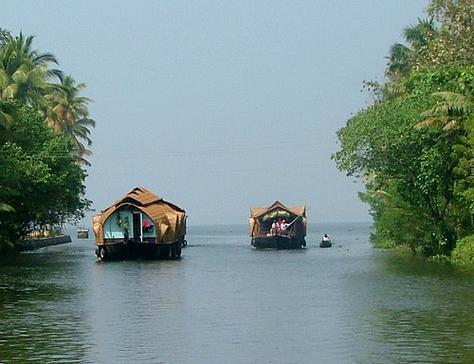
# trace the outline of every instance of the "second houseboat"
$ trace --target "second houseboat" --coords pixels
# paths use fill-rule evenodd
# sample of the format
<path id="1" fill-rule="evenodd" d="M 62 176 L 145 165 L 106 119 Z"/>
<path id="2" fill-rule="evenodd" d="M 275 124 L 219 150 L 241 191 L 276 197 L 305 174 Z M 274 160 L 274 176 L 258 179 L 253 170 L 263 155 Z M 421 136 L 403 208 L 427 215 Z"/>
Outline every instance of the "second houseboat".
<path id="1" fill-rule="evenodd" d="M 251 245 L 257 248 L 292 249 L 296 249 L 305 247 L 306 243 L 305 239 L 307 222 L 306 217 L 306 207 L 303 205 L 289 208 L 277 201 L 267 208 L 251 208 L 251 213 L 249 221 L 249 228 L 251 239 Z"/>

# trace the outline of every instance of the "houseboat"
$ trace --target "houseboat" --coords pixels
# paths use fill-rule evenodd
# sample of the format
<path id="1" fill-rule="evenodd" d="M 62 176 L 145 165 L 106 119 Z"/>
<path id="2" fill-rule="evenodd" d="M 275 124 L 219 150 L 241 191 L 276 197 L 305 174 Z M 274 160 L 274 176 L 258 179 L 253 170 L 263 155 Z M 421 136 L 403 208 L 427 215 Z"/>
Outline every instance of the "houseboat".
<path id="1" fill-rule="evenodd" d="M 186 214 L 185 210 L 142 187 L 136 187 L 98 215 L 93 217 L 93 226 L 96 242 L 96 256 L 102 260 L 130 258 L 137 258 L 154 259 L 159 258 L 178 259 L 181 255 L 181 248 L 185 245 L 186 223 Z"/>
<path id="2" fill-rule="evenodd" d="M 249 223 L 249 230 L 251 238 L 251 245 L 256 248 L 293 249 L 303 248 L 307 245 L 305 240 L 307 223 L 306 214 L 306 209 L 305 205 L 289 208 L 277 201 L 267 208 L 251 208 Z"/>
<path id="3" fill-rule="evenodd" d="M 76 230 L 77 238 L 80 239 L 88 239 L 89 237 L 89 230 L 87 228 L 81 227 Z"/>

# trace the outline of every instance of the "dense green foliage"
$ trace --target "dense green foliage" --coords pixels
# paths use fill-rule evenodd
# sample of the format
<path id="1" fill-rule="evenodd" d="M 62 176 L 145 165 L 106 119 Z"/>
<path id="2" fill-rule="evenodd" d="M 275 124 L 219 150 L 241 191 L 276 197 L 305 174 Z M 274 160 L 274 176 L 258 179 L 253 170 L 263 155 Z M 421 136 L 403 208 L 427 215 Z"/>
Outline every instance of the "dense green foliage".
<path id="1" fill-rule="evenodd" d="M 85 178 L 85 173 L 75 159 L 72 143 L 65 136 L 53 132 L 44 122 L 40 115 L 32 109 L 24 107 L 17 111 L 17 117 L 10 130 L 10 140 L 0 145 L 0 200 L 4 205 L 12 207 L 0 212 L 0 250 L 5 248 L 12 247 L 14 243 L 31 231 L 40 229 L 46 226 L 60 225 L 66 221 L 81 218 L 84 210 L 88 205 L 88 201 L 84 199 L 85 188 L 83 182 Z"/>
<path id="2" fill-rule="evenodd" d="M 51 67 L 59 63 L 51 53 L 41 53 L 32 48 L 34 37 L 26 37 L 21 33 L 16 37 L 0 28 L 0 80 L 0 101 L 16 101 L 32 107 L 39 112 L 49 125 L 72 140 L 75 151 L 80 163 L 90 165 L 85 157 L 92 153 L 85 147 L 91 145 L 90 128 L 95 126 L 95 121 L 89 117 L 87 105 L 91 100 L 78 94 L 86 85 L 82 83 L 77 84 L 71 76 L 64 76 L 62 71 Z M 5 125 L 4 115 L 0 114 L 0 128 Z"/>
<path id="3" fill-rule="evenodd" d="M 474 1 L 470 0 L 434 0 L 429 9 L 431 15 L 437 19 L 419 20 L 417 25 L 408 27 L 403 34 L 408 45 L 396 44 L 391 48 L 386 74 L 389 79 L 382 85 L 372 82 L 365 83 L 375 91 L 376 100 L 373 105 L 357 113 L 338 134 L 342 149 L 333 156 L 338 166 L 350 175 L 363 178 L 366 184 L 366 191 L 360 194 L 361 199 L 370 205 L 375 227 L 373 239 L 377 246 L 388 247 L 403 245 L 429 256 L 450 255 L 459 240 L 474 233 L 473 215 L 474 211 L 473 145 L 474 137 L 473 118 L 474 74 L 472 32 Z"/>
<path id="4" fill-rule="evenodd" d="M 32 47 L 33 37 L 13 36 L 10 32 L 0 29 L 0 241 L 0 252 L 14 247 L 15 243 L 29 233 L 60 226 L 67 221 L 73 221 L 82 217 L 90 202 L 85 199 L 85 172 L 80 166 L 89 163 L 85 158 L 90 152 L 83 143 L 91 145 L 90 128 L 95 126 L 94 120 L 89 117 L 87 106 L 89 99 L 78 94 L 86 85 L 75 83 L 71 76 L 64 77 L 61 71 L 52 67 L 59 63 L 52 54 L 39 52 Z"/>
<path id="5" fill-rule="evenodd" d="M 461 239 L 457 243 L 456 248 L 453 250 L 451 258 L 454 263 L 461 265 L 474 265 L 474 236 L 472 235 Z"/>

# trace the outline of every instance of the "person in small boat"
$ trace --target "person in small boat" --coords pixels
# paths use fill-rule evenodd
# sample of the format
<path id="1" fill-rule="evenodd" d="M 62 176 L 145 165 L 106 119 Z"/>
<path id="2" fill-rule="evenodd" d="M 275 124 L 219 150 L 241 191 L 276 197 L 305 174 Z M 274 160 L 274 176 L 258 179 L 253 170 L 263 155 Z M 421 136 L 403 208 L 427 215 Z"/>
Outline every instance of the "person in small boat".
<path id="1" fill-rule="evenodd" d="M 323 243 L 324 242 L 328 242 L 330 241 L 330 237 L 329 235 L 325 233 L 322 238 Z"/>

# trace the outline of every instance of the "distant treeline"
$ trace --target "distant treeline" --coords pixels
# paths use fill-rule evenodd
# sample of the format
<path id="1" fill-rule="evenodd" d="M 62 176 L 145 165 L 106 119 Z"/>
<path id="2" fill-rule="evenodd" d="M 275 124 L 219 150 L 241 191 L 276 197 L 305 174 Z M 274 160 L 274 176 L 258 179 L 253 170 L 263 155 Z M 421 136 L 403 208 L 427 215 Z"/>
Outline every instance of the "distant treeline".
<path id="1" fill-rule="evenodd" d="M 37 51 L 33 47 L 34 36 L 15 35 L 0 28 L 0 252 L 14 248 L 15 243 L 30 233 L 53 229 L 68 221 L 81 219 L 90 202 L 84 198 L 86 173 L 82 166 L 91 164 L 86 159 L 91 153 L 87 146 L 91 146 L 90 129 L 95 126 L 95 121 L 89 117 L 88 104 L 91 100 L 79 94 L 86 85 L 82 83 L 76 83 L 74 79 L 57 68 L 58 62 L 54 55 Z"/>
<path id="2" fill-rule="evenodd" d="M 369 204 L 374 221 L 375 230 L 372 238 L 377 247 L 409 246 L 412 251 L 440 259 L 449 259 L 458 263 L 474 263 L 474 178 L 473 174 L 474 116 L 474 0 L 432 0 L 427 10 L 426 18 L 418 19 L 417 23 L 406 28 L 403 33 L 404 42 L 391 45 L 385 76 L 385 83 L 366 81 L 363 86 L 373 95 L 374 100 L 372 105 L 362 110 L 348 120 L 347 125 L 338 131 L 341 148 L 333 157 L 340 170 L 346 171 L 348 175 L 362 178 L 365 182 L 366 191 L 360 194 L 361 199 Z"/>

